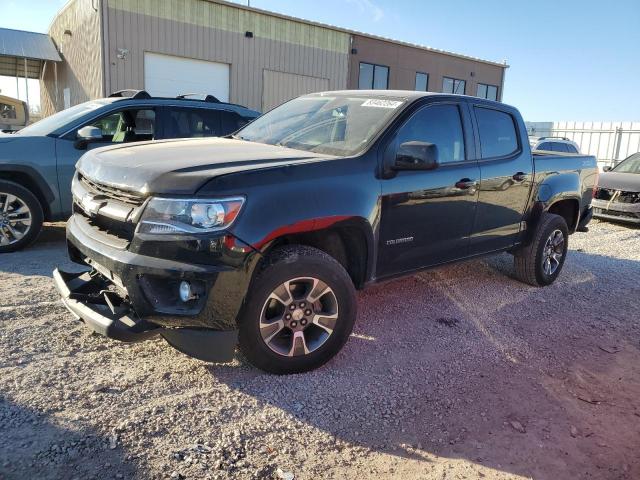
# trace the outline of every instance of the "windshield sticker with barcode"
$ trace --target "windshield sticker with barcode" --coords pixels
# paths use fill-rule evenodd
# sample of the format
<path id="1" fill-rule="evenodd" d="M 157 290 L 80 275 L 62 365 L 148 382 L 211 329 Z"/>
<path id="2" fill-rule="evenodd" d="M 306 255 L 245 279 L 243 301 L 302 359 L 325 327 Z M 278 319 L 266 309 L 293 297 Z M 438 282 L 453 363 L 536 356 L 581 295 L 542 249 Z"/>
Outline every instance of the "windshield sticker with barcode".
<path id="1" fill-rule="evenodd" d="M 394 109 L 400 106 L 404 102 L 400 101 L 397 101 L 381 99 L 368 99 L 360 106 L 367 107 L 372 107 L 383 108 Z"/>

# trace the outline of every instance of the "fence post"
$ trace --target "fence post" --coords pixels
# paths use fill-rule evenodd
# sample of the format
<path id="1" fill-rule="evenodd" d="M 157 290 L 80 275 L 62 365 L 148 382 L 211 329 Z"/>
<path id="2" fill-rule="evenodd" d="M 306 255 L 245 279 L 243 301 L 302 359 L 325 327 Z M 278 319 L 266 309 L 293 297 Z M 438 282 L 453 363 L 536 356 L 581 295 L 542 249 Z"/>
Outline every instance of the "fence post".
<path id="1" fill-rule="evenodd" d="M 619 158 L 619 156 L 621 145 L 623 129 L 622 127 L 616 127 L 615 136 L 615 145 L 614 158 L 611 160 L 614 166 L 616 162 Z"/>

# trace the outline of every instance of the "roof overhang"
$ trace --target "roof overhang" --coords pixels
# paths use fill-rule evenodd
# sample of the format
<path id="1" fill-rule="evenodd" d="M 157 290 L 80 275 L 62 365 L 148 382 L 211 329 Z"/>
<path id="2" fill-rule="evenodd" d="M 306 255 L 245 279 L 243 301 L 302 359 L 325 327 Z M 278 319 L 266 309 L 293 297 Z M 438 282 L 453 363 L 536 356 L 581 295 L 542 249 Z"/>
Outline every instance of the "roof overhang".
<path id="1" fill-rule="evenodd" d="M 61 62 L 62 60 L 52 40 L 48 35 L 39 33 L 0 28 L 0 75 L 18 77 L 39 78 L 45 61 Z"/>

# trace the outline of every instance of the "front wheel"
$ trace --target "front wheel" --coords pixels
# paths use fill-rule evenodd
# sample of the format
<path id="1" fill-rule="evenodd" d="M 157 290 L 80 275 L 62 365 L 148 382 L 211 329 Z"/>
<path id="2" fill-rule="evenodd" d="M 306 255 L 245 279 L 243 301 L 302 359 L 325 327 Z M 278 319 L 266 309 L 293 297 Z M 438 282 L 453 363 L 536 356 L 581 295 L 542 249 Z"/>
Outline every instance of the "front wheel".
<path id="1" fill-rule="evenodd" d="M 287 246 L 273 252 L 265 261 L 265 265 L 257 274 L 251 285 L 239 323 L 239 342 L 241 351 L 254 366 L 269 372 L 279 374 L 301 373 L 317 368 L 332 358 L 342 347 L 351 333 L 356 316 L 355 290 L 349 275 L 337 261 L 322 251 L 307 246 Z"/>
<path id="2" fill-rule="evenodd" d="M 514 261 L 516 278 L 525 283 L 535 286 L 546 286 L 554 282 L 562 270 L 565 260 L 568 247 L 568 227 L 563 217 L 545 212 L 540 219 L 531 243 L 514 254 Z"/>
<path id="3" fill-rule="evenodd" d="M 43 216 L 42 208 L 38 200 L 32 192 L 20 185 L 10 181 L 0 180 L 0 253 L 5 253 L 15 251 L 25 247 L 34 242 L 42 228 Z"/>

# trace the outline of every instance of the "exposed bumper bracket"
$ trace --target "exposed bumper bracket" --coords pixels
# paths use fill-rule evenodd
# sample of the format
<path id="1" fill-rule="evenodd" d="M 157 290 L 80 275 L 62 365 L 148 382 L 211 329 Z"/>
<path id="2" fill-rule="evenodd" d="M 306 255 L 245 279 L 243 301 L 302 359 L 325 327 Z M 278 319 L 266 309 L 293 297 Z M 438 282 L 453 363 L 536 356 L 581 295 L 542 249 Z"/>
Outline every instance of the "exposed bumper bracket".
<path id="1" fill-rule="evenodd" d="M 114 298 L 110 298 L 110 292 L 105 291 L 103 283 L 91 276 L 90 272 L 72 273 L 64 272 L 57 269 L 53 272 L 55 284 L 67 309 L 77 318 L 82 320 L 94 331 L 108 337 L 125 342 L 134 342 L 149 339 L 159 334 L 162 329 L 156 325 L 137 319 L 129 307 L 121 303 L 116 303 Z"/>
<path id="2" fill-rule="evenodd" d="M 160 335 L 171 345 L 178 350 L 192 357 L 209 362 L 227 362 L 233 358 L 237 341 L 237 330 L 225 331 L 191 328 L 165 328 L 137 317 L 130 307 L 111 292 L 105 289 L 105 282 L 88 272 L 70 273 L 57 269 L 53 271 L 54 282 L 65 306 L 76 318 L 82 320 L 94 331 L 107 337 L 124 342 L 138 342 Z"/>

